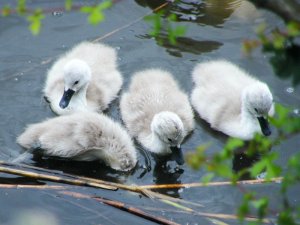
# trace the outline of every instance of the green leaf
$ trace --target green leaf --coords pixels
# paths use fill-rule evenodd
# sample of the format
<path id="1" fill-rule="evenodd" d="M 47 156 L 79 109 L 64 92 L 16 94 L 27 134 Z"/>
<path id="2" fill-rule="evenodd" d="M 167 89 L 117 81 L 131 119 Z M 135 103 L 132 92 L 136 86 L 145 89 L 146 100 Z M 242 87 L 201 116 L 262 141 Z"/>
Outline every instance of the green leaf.
<path id="1" fill-rule="evenodd" d="M 112 1 L 110 0 L 105 1 L 103 2 L 98 5 L 99 9 L 100 10 L 104 10 L 110 8 L 112 5 Z"/>
<path id="2" fill-rule="evenodd" d="M 18 0 L 17 5 L 17 12 L 22 15 L 23 14 L 25 14 L 27 9 L 26 8 L 26 0 Z"/>
<path id="3" fill-rule="evenodd" d="M 249 169 L 249 170 L 252 177 L 255 177 L 262 172 L 263 172 L 263 171 L 266 167 L 266 162 L 265 160 L 261 160 L 257 162 Z"/>
<path id="4" fill-rule="evenodd" d="M 256 200 L 252 200 L 252 202 L 251 202 L 254 207 L 258 210 L 258 216 L 261 220 L 264 216 L 265 218 L 266 212 L 267 214 L 267 209 L 269 202 L 268 198 L 264 197 L 263 198 Z"/>
<path id="5" fill-rule="evenodd" d="M 234 151 L 232 150 L 236 150 L 236 149 L 241 147 L 244 146 L 244 141 L 240 139 L 234 138 L 229 138 L 227 141 L 226 145 L 225 146 L 226 149 Z"/>
<path id="6" fill-rule="evenodd" d="M 296 223 L 291 212 L 291 209 L 287 209 L 285 210 L 280 212 L 277 220 L 278 224 L 279 225 L 299 225 L 299 223 Z"/>
<path id="7" fill-rule="evenodd" d="M 45 17 L 41 9 L 36 9 L 33 14 L 28 16 L 27 19 L 30 23 L 29 28 L 33 35 L 35 35 L 39 34 L 41 27 L 41 20 L 45 18 Z"/>
<path id="8" fill-rule="evenodd" d="M 250 202 L 253 198 L 254 194 L 253 192 L 249 192 L 247 193 L 243 196 L 243 200 L 241 205 L 238 208 L 237 212 L 238 218 L 242 221 L 243 221 L 245 216 L 250 212 L 250 205 L 249 207 Z"/>
<path id="9" fill-rule="evenodd" d="M 2 9 L 1 13 L 3 17 L 4 15 L 4 17 L 10 15 L 11 11 L 11 9 L 9 5 L 5 5 Z"/>
<path id="10" fill-rule="evenodd" d="M 196 151 L 192 153 L 190 152 L 186 154 L 185 153 L 185 158 L 188 164 L 194 169 L 200 169 L 200 167 L 204 164 L 207 159 L 205 155 L 205 152 L 209 145 L 210 144 L 202 144 L 196 148 Z"/>
<path id="11" fill-rule="evenodd" d="M 277 32 L 273 33 L 273 44 L 274 48 L 279 50 L 284 49 L 285 45 L 286 38 L 282 35 L 279 33 L 275 33 Z"/>
<path id="12" fill-rule="evenodd" d="M 153 30 L 149 32 L 150 35 L 156 37 L 157 37 L 161 30 L 162 26 L 161 17 L 161 13 L 156 13 L 158 14 L 155 14 L 144 17 L 144 20 L 152 23 L 153 25 Z"/>
<path id="13" fill-rule="evenodd" d="M 177 37 L 184 36 L 186 32 L 187 28 L 186 26 L 176 26 L 174 30 L 175 30 L 176 36 Z"/>
<path id="14" fill-rule="evenodd" d="M 68 11 L 70 11 L 72 7 L 72 0 L 65 0 L 65 9 Z"/>
<path id="15" fill-rule="evenodd" d="M 89 14 L 88 18 L 88 22 L 93 25 L 97 25 L 105 19 L 105 16 L 103 12 L 106 9 L 112 6 L 112 4 L 111 0 L 107 0 L 95 6 L 85 6 L 81 7 L 80 11 L 84 13 L 85 13 Z"/>
<path id="16" fill-rule="evenodd" d="M 300 23 L 293 21 L 292 21 L 288 23 L 287 26 L 287 31 L 289 35 L 289 36 L 294 37 L 299 36 L 300 34 Z"/>
<path id="17" fill-rule="evenodd" d="M 215 176 L 214 173 L 208 173 L 204 175 L 201 179 L 201 181 L 205 184 L 209 183 L 214 177 Z"/>

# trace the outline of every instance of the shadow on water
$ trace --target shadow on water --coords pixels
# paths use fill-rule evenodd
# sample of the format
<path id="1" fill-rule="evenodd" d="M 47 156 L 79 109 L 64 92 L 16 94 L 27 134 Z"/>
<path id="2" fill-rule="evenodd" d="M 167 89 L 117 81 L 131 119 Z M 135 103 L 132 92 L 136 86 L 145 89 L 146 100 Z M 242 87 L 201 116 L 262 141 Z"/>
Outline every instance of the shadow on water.
<path id="1" fill-rule="evenodd" d="M 300 81 L 300 46 L 296 45 L 293 45 L 281 51 L 274 52 L 273 56 L 271 56 L 270 61 L 273 67 L 275 73 L 279 78 L 284 79 L 291 79 L 294 86 L 299 85 Z"/>
<path id="2" fill-rule="evenodd" d="M 196 0 L 180 0 L 175 3 L 171 3 L 166 7 L 164 7 L 166 14 L 174 13 L 177 17 L 178 21 L 188 21 L 202 25 L 208 25 L 212 26 L 221 27 L 224 22 L 230 17 L 237 7 L 239 7 L 242 1 L 240 0 L 226 0 L 222 1 L 216 0 L 204 0 L 200 1 Z M 154 9 L 169 1 L 161 0 L 156 1 L 150 0 L 135 0 L 136 3 L 144 7 L 148 7 Z"/>
<path id="3" fill-rule="evenodd" d="M 180 178 L 184 173 L 184 169 L 181 168 L 177 166 L 175 162 L 171 161 L 169 156 L 163 157 L 159 156 L 161 158 L 155 157 L 156 162 L 153 171 L 153 179 L 154 183 L 158 185 L 161 184 L 181 184 L 181 182 Z M 160 193 L 169 195 L 175 197 L 180 197 L 179 190 L 180 189 L 163 189 L 159 190 Z"/>
<path id="4" fill-rule="evenodd" d="M 169 42 L 168 35 L 163 33 L 160 33 L 159 35 L 155 37 L 155 39 L 158 45 L 165 47 L 167 52 L 171 55 L 177 57 L 182 57 L 182 52 L 192 53 L 193 54 L 198 55 L 204 53 L 210 52 L 217 49 L 223 45 L 222 43 L 215 41 L 206 40 L 202 41 L 195 40 L 191 38 L 183 37 L 178 37 L 177 39 L 177 43 L 178 44 L 174 45 Z M 140 35 L 137 37 L 151 40 L 152 36 L 145 34 L 147 35 Z"/>
<path id="5" fill-rule="evenodd" d="M 33 158 L 34 162 L 34 166 L 52 170 L 55 171 L 60 171 L 64 173 L 80 176 L 95 178 L 118 183 L 122 183 L 126 182 L 127 177 L 135 171 L 127 172 L 129 173 L 123 172 L 119 172 L 114 170 L 107 166 L 103 163 L 99 161 L 84 162 L 80 161 L 67 160 L 59 158 L 51 157 L 42 157 L 36 156 Z"/>

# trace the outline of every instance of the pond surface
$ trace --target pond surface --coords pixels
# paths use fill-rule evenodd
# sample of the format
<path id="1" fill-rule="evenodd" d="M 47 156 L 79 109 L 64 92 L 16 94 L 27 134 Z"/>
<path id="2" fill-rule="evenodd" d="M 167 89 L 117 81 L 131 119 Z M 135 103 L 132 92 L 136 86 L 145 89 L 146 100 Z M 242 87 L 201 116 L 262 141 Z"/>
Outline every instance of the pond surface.
<path id="1" fill-rule="evenodd" d="M 159 67 L 172 72 L 184 90 L 189 94 L 192 88 L 190 73 L 196 63 L 209 59 L 225 58 L 239 65 L 269 85 L 276 102 L 292 107 L 295 113 L 299 113 L 300 103 L 300 89 L 292 86 L 291 79 L 281 79 L 275 75 L 270 60 L 271 56 L 263 53 L 259 50 L 254 51 L 251 57 L 246 57 L 241 50 L 242 40 L 256 38 L 255 28 L 264 21 L 269 24 L 269 30 L 275 26 L 283 26 L 282 20 L 270 12 L 256 9 L 250 2 L 235 0 L 218 1 L 214 0 L 201 1 L 191 0 L 180 1 L 176 6 L 171 4 L 166 7 L 168 11 L 176 14 L 179 19 L 178 24 L 188 26 L 187 36 L 179 38 L 177 46 L 170 45 L 164 32 L 157 38 L 153 38 L 148 35 L 152 25 L 138 19 L 150 13 L 154 9 L 164 3 L 164 1 L 139 0 L 133 1 L 117 0 L 112 8 L 106 11 L 106 20 L 98 26 L 87 25 L 86 16 L 75 11 L 64 12 L 62 1 L 43 0 L 37 1 L 28 1 L 29 8 L 41 7 L 47 10 L 40 36 L 31 36 L 26 19 L 13 15 L 0 20 L 0 117 L 0 160 L 10 160 L 18 156 L 23 150 L 15 142 L 16 138 L 24 129 L 27 124 L 39 122 L 54 115 L 42 97 L 42 90 L 46 74 L 55 59 L 74 45 L 84 40 L 99 40 L 118 49 L 119 59 L 119 68 L 124 77 L 124 89 L 126 89 L 133 73 L 139 70 L 152 67 Z M 39 210 L 42 218 L 51 224 L 153 224 L 151 222 L 123 211 L 110 207 L 90 199 L 78 199 L 61 194 L 54 190 L 10 189 L 0 189 L 0 224 L 20 224 L 18 218 Z M 98 163 L 78 163 L 49 159 L 36 160 L 32 159 L 25 160 L 26 164 L 64 172 L 128 184 L 144 185 L 148 184 L 185 183 L 198 182 L 205 173 L 201 171 L 193 171 L 187 164 L 177 168 L 176 162 L 169 160 L 165 167 L 155 157 L 151 155 L 151 170 L 142 176 L 145 159 L 142 151 L 139 151 L 139 165 L 136 170 L 129 174 L 118 173 Z M 237 187 L 223 186 L 181 189 L 163 189 L 161 193 L 203 205 L 203 207 L 186 205 L 200 212 L 234 214 L 236 206 L 241 200 L 243 194 Z M 200 215 L 189 214 L 172 206 L 135 194 L 120 190 L 115 192 L 84 187 L 70 187 L 69 190 L 91 195 L 95 195 L 119 201 L 144 210 L 154 215 L 163 217 L 181 224 L 213 224 L 214 222 Z M 212 143 L 207 153 L 211 154 L 222 149 L 227 137 L 210 129 L 208 125 L 196 116 L 197 126 L 193 133 L 188 137 L 183 145 L 184 152 L 192 152 L 199 144 Z M 300 145 L 299 137 L 295 137 L 272 150 L 284 149 L 278 162 L 284 168 L 288 158 Z M 274 195 L 279 189 L 277 183 L 248 187 L 263 196 Z M 1 174 L 0 183 L 36 184 L 41 182 L 9 175 Z M 111 105 L 106 114 L 121 122 L 119 110 L 119 102 L 117 98 Z M 232 167 L 236 169 L 250 163 L 237 156 L 233 161 Z M 300 194 L 296 190 L 290 193 L 296 204 L 300 199 Z M 275 211 L 280 199 L 270 198 Z M 74 1 L 75 5 L 87 4 L 86 1 Z M 239 224 L 234 220 L 223 220 L 229 224 Z M 1 7 L 10 0 L 0 2 Z M 104 35 L 116 30 L 104 39 Z"/>

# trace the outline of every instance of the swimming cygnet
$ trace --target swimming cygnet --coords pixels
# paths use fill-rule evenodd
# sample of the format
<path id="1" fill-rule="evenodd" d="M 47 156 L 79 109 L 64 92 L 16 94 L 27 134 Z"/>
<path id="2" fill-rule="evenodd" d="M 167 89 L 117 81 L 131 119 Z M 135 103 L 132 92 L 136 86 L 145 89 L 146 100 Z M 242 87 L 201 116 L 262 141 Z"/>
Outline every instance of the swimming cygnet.
<path id="1" fill-rule="evenodd" d="M 147 150 L 159 154 L 173 154 L 178 164 L 183 164 L 184 162 L 180 146 L 185 136 L 194 129 L 194 115 L 187 95 L 180 89 L 170 73 L 159 69 L 150 69 L 138 72 L 133 77 L 128 91 L 122 95 L 120 105 L 121 115 L 123 120 L 131 135 L 137 139 Z"/>
<path id="2" fill-rule="evenodd" d="M 217 60 L 213 61 L 209 61 L 197 64 L 192 73 L 192 77 L 195 85 L 191 95 L 191 100 L 192 104 L 195 109 L 203 119 L 210 123 L 211 127 L 224 133 L 230 136 L 247 140 L 251 140 L 256 132 L 269 136 L 271 132 L 268 122 L 267 115 L 274 115 L 273 97 L 267 85 L 251 76 L 243 70 L 230 62 L 223 60 Z"/>
<path id="3" fill-rule="evenodd" d="M 123 83 L 123 79 L 117 68 L 117 54 L 115 49 L 106 45 L 98 43 L 82 42 L 60 57 L 48 72 L 44 90 L 44 95 L 47 101 L 50 102 L 51 109 L 58 115 L 69 114 L 78 111 L 92 111 L 101 112 L 106 109 L 111 101 L 115 99 Z"/>
<path id="4" fill-rule="evenodd" d="M 32 151 L 37 154 L 51 156 L 66 158 L 81 161 L 103 160 L 107 165 L 116 170 L 127 171 L 135 167 L 137 160 L 136 150 L 130 137 L 124 128 L 119 124 L 104 115 L 93 112 L 80 112 L 70 115 L 66 115 L 50 119 L 40 123 L 29 125 L 25 131 L 17 139 L 17 143 L 23 147 Z"/>

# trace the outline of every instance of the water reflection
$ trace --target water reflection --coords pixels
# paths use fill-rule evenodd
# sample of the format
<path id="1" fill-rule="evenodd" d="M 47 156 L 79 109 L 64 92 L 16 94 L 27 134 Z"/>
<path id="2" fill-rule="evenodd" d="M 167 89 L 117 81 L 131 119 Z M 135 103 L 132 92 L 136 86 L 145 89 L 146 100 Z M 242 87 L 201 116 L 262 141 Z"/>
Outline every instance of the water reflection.
<path id="1" fill-rule="evenodd" d="M 242 152 L 239 152 L 234 155 L 232 162 L 232 167 L 233 171 L 237 173 L 242 170 L 249 168 L 255 163 L 260 160 L 261 157 L 260 154 L 256 153 L 252 154 L 254 155 L 249 155 Z M 249 173 L 244 173 L 240 179 L 241 180 L 245 180 L 254 179 L 256 178 L 251 177 Z"/>
<path id="2" fill-rule="evenodd" d="M 235 10 L 237 8 L 241 5 L 242 0 L 222 0 L 224 1 L 216 0 L 179 0 L 175 3 L 171 3 L 167 5 L 164 9 L 167 14 L 172 13 L 176 14 L 179 21 L 189 21 L 197 23 L 203 25 L 209 25 L 219 27 L 227 20 Z M 154 9 L 169 1 L 163 0 L 155 0 L 157 1 L 149 0 L 135 0 L 136 3 L 144 7 L 148 7 Z"/>
<path id="3" fill-rule="evenodd" d="M 169 157 L 161 157 L 160 155 L 160 158 L 155 159 L 156 163 L 154 168 L 153 171 L 153 181 L 157 184 L 181 184 L 181 180 L 180 179 L 181 175 L 183 175 L 184 171 L 181 167 L 177 167 L 176 162 L 171 162 L 169 161 Z M 160 193 L 169 195 L 178 198 L 180 197 L 179 190 L 180 189 L 157 189 Z"/>
<path id="4" fill-rule="evenodd" d="M 298 85 L 300 82 L 300 46 L 296 45 L 292 45 L 292 46 L 286 48 L 286 49 L 279 51 L 275 51 L 273 55 L 270 59 L 270 63 L 272 64 L 275 74 L 282 79 L 291 79 L 294 86 Z"/>
<path id="5" fill-rule="evenodd" d="M 50 157 L 40 157 L 35 155 L 34 160 L 34 166 L 38 167 L 52 170 L 61 173 L 61 172 L 74 175 L 94 178 L 119 183 L 125 183 L 127 179 L 131 174 L 129 173 L 116 171 L 107 166 L 99 161 L 83 162 L 80 161 L 66 160 L 60 158 Z M 132 174 L 135 171 L 131 171 Z"/>
<path id="6" fill-rule="evenodd" d="M 155 37 L 157 44 L 162 46 L 166 48 L 166 50 L 169 54 L 174 56 L 177 57 L 182 57 L 182 52 L 185 52 L 194 54 L 198 55 L 206 52 L 210 52 L 215 50 L 219 48 L 219 47 L 223 45 L 221 42 L 205 40 L 203 41 L 193 40 L 195 39 L 185 37 L 181 37 L 177 38 L 177 43 L 178 44 L 174 45 L 169 42 L 168 35 L 164 33 L 160 33 L 159 35 Z M 142 35 L 138 36 L 141 38 L 145 38 L 149 39 L 152 38 L 150 35 Z"/>

